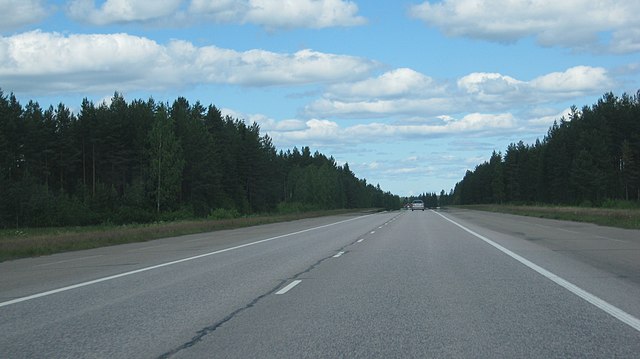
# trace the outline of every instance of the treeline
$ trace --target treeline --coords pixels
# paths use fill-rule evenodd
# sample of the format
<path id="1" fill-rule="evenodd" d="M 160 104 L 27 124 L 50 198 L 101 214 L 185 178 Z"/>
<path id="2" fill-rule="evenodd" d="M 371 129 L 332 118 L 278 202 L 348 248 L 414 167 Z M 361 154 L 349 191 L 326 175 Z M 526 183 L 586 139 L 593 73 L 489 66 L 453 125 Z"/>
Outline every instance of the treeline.
<path id="1" fill-rule="evenodd" d="M 317 152 L 311 154 L 309 147 L 277 152 L 269 137 L 261 135 L 258 124 L 248 125 L 243 121 L 222 115 L 219 109 L 212 105 L 205 107 L 199 103 L 192 104 L 180 97 L 172 103 L 156 103 L 153 99 L 128 102 L 116 92 L 109 104 L 95 104 L 85 99 L 77 115 L 63 104 L 43 110 L 37 102 L 30 101 L 24 108 L 12 94 L 7 97 L 0 89 L 0 228 L 34 226 L 86 225 L 104 223 L 140 223 L 166 219 L 232 215 L 309 209 L 360 208 L 370 207 L 399 208 L 400 198 L 356 177 L 347 164 L 339 167 L 333 159 Z"/>
<path id="2" fill-rule="evenodd" d="M 439 195 L 435 192 L 431 193 L 424 193 L 417 196 L 407 197 L 404 200 L 405 205 L 409 204 L 415 199 L 421 199 L 424 203 L 425 207 L 430 208 L 435 208 L 451 204 L 450 198 L 450 194 L 446 194 L 443 189 Z"/>
<path id="3" fill-rule="evenodd" d="M 640 90 L 634 97 L 624 94 L 619 98 L 608 92 L 592 106 L 586 106 L 579 110 L 574 106 L 568 118 L 562 118 L 551 127 L 542 141 L 538 140 L 532 145 L 525 144 L 521 141 L 508 146 L 504 155 L 494 152 L 489 161 L 478 165 L 474 171 L 468 171 L 462 180 L 454 187 L 453 200 L 457 204 L 516 203 L 538 203 L 595 206 L 603 205 L 608 201 L 640 201 Z"/>

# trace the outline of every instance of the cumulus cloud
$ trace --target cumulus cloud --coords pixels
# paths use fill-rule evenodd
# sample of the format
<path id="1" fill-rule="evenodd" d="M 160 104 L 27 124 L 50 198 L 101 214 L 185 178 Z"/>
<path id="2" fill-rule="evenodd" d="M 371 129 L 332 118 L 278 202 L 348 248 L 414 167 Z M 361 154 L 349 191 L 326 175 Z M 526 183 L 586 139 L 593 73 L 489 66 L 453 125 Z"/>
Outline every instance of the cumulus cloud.
<path id="1" fill-rule="evenodd" d="M 478 101 L 492 104 L 495 106 L 504 106 L 504 102 L 511 102 L 522 97 L 524 92 L 528 91 L 526 83 L 517 79 L 497 73 L 472 73 L 457 80 L 457 86 L 464 93 Z"/>
<path id="2" fill-rule="evenodd" d="M 327 91 L 327 97 L 345 99 L 384 99 L 401 98 L 423 96 L 442 92 L 442 87 L 436 83 L 433 79 L 420 73 L 408 68 L 400 68 L 385 73 L 376 78 L 372 78 L 351 83 L 343 83 L 330 86 Z"/>
<path id="3" fill-rule="evenodd" d="M 600 67 L 578 66 L 567 69 L 565 72 L 555 72 L 537 78 L 531 81 L 532 87 L 541 91 L 556 93 L 558 92 L 573 95 L 581 95 L 587 93 L 599 92 L 603 89 L 611 86 L 612 82 L 605 69 Z"/>
<path id="4" fill-rule="evenodd" d="M 500 131 L 508 131 L 516 128 L 516 121 L 513 115 L 509 113 L 495 114 L 472 113 L 456 119 L 433 124 L 391 124 L 378 122 L 342 127 L 337 122 L 324 119 L 312 119 L 305 122 L 305 127 L 300 129 L 283 131 L 274 130 L 268 131 L 269 136 L 273 138 L 275 143 L 281 146 L 293 145 L 301 143 L 321 144 L 356 144 L 369 143 L 373 141 L 382 142 L 402 140 L 431 138 L 449 134 L 475 134 Z"/>
<path id="5" fill-rule="evenodd" d="M 465 90 L 468 93 L 481 94 L 490 96 L 493 95 L 501 95 L 506 93 L 517 92 L 520 86 L 522 86 L 523 82 L 515 79 L 514 78 L 497 73 L 472 73 L 457 80 L 458 87 Z"/>
<path id="6" fill-rule="evenodd" d="M 34 31 L 0 39 L 0 75 L 3 79 L 3 87 L 10 90 L 43 93 L 59 91 L 90 91 L 102 88 L 113 91 L 114 87 L 119 89 L 146 85 L 152 87 L 170 82 L 171 68 L 168 54 L 155 42 L 147 39 L 124 34 L 102 35 L 75 35 L 65 36 L 55 33 L 46 33 Z M 156 81 L 149 81 L 155 77 Z"/>
<path id="7" fill-rule="evenodd" d="M 15 29 L 25 25 L 36 23 L 40 21 L 47 16 L 48 11 L 44 4 L 44 0 L 0 0 L 0 31 L 5 31 Z"/>
<path id="8" fill-rule="evenodd" d="M 66 35 L 34 31 L 8 37 L 0 37 L 0 75 L 3 79 L 3 88 L 12 91 L 29 91 L 35 93 L 62 91 L 82 92 L 100 90 L 114 90 L 159 89 L 197 84 L 229 84 L 245 86 L 264 86 L 299 85 L 336 82 L 346 79 L 358 80 L 367 75 L 379 65 L 366 59 L 318 52 L 306 49 L 293 53 L 277 53 L 261 50 L 251 50 L 243 52 L 211 46 L 199 47 L 184 41 L 173 41 L 165 46 L 147 38 L 123 34 Z"/>
<path id="9" fill-rule="evenodd" d="M 353 26 L 365 24 L 366 20 L 362 17 L 357 15 L 358 7 L 354 2 L 339 0 L 297 0 L 293 1 L 263 0 L 249 0 L 249 8 L 244 17 L 243 21 L 260 25 L 270 28 L 296 28 L 300 27 L 319 28 L 323 28 L 337 26 Z"/>
<path id="10" fill-rule="evenodd" d="M 472 0 L 446 0 L 436 3 L 426 1 L 410 8 L 410 15 L 421 20 L 451 36 L 469 37 L 499 42 L 513 42 L 533 35 L 542 46 L 559 46 L 583 50 L 600 51 L 604 48 L 608 51 L 622 53 L 640 51 L 640 24 L 637 20 L 637 15 L 640 11 L 640 2 L 633 1 L 604 0 L 600 1 L 582 0 L 568 0 L 564 1 L 548 0 L 531 1 L 527 0 L 500 0 L 494 1 Z M 614 35 L 608 44 L 599 43 L 598 34 L 610 32 Z"/>
<path id="11" fill-rule="evenodd" d="M 218 23 L 224 23 L 255 24 L 270 29 L 313 28 L 322 28 L 340 26 L 353 26 L 365 24 L 366 20 L 358 14 L 358 7 L 354 2 L 341 0 L 303 0 L 289 1 L 267 0 L 222 0 L 218 1 L 194 0 L 187 2 L 186 9 L 182 10 L 183 0 L 152 1 L 140 0 L 108 0 L 98 7 L 93 0 L 73 0 L 68 3 L 68 15 L 77 20 L 97 25 L 103 25 L 115 23 L 142 22 L 158 21 L 191 23 L 195 21 L 212 21 Z"/>
<path id="12" fill-rule="evenodd" d="M 307 117 L 333 118 L 373 118 L 391 116 L 446 116 L 450 114 L 479 111 L 484 112 L 505 111 L 517 107 L 560 101 L 586 95 L 599 94 L 610 89 L 615 82 L 606 69 L 600 67 L 576 66 L 563 71 L 544 74 L 529 81 L 521 80 L 498 73 L 471 73 L 456 80 L 454 85 L 448 85 L 443 81 L 436 81 L 429 77 L 410 69 L 397 69 L 369 79 L 347 83 L 340 83 L 329 86 L 322 97 L 305 106 L 303 112 Z"/>
<path id="13" fill-rule="evenodd" d="M 475 101 L 490 103 L 496 106 L 511 106 L 516 103 L 526 103 L 531 104 L 547 102 L 551 100 L 559 100 L 603 92 L 612 86 L 614 81 L 609 75 L 606 69 L 600 67 L 576 66 L 561 72 L 555 72 L 543 75 L 528 81 L 522 81 L 497 73 L 473 73 L 459 79 L 457 83 L 459 89 L 468 95 Z"/>
<path id="14" fill-rule="evenodd" d="M 324 98 L 315 101 L 305 107 L 304 113 L 308 116 L 360 118 L 381 117 L 400 115 L 406 116 L 419 114 L 423 115 L 435 115 L 451 111 L 458 111 L 455 99 L 452 97 L 437 97 L 435 98 L 424 98 L 420 99 L 402 98 L 397 99 L 349 101 L 336 99 Z"/>
<path id="15" fill-rule="evenodd" d="M 103 25 L 115 23 L 142 22 L 164 18 L 175 13 L 182 3 L 182 0 L 149 1 L 141 0 L 106 0 L 100 7 L 96 7 L 94 0 L 71 0 L 67 6 L 68 15 L 73 19 L 97 25 Z"/>
<path id="16" fill-rule="evenodd" d="M 251 7 L 248 1 L 228 0 L 213 1 L 205 0 L 193 0 L 190 4 L 188 10 L 191 16 L 202 17 L 220 23 L 242 22 L 242 20 Z"/>

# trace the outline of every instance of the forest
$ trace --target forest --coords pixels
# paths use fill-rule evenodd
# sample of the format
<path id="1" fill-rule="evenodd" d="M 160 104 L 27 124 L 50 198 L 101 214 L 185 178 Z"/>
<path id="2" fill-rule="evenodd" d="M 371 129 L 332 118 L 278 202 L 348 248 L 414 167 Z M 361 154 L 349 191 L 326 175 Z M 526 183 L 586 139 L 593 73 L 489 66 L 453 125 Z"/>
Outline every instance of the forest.
<path id="1" fill-rule="evenodd" d="M 242 120 L 224 116 L 214 105 L 204 106 L 198 102 L 191 104 L 184 98 L 178 98 L 172 104 L 156 102 L 152 99 L 127 101 L 117 91 L 109 103 L 95 104 L 85 98 L 77 115 L 61 102 L 57 107 L 42 108 L 32 100 L 23 107 L 13 94 L 7 95 L 0 91 L 0 228 L 140 223 L 162 220 L 232 216 L 317 209 L 358 208 L 378 208 L 395 209 L 401 206 L 400 198 L 355 176 L 347 164 L 338 165 L 335 160 L 316 151 L 313 155 L 309 147 L 278 152 L 269 137 L 261 134 L 258 124 L 248 125 Z"/>
<path id="2" fill-rule="evenodd" d="M 520 142 L 509 145 L 504 154 L 493 152 L 489 160 L 466 172 L 464 177 L 456 186 L 448 200 L 457 204 L 487 204 L 491 203 L 544 204 L 591 206 L 602 206 L 614 203 L 640 204 L 640 91 L 634 96 L 623 94 L 620 98 L 609 92 L 591 106 L 585 106 L 580 110 L 573 106 L 568 117 L 555 122 L 543 139 L 531 144 Z"/>

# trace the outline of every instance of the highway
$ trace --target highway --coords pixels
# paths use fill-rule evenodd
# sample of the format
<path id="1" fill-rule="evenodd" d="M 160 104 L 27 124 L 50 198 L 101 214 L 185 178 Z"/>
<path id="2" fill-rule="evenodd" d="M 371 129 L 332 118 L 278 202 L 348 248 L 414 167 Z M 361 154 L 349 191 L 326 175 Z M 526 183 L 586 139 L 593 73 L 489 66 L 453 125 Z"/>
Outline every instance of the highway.
<path id="1" fill-rule="evenodd" d="M 606 228 L 593 225 L 453 209 L 333 216 L 172 238 L 0 263 L 0 358 L 432 358 L 453 357 L 490 358 L 640 357 L 640 231 Z"/>

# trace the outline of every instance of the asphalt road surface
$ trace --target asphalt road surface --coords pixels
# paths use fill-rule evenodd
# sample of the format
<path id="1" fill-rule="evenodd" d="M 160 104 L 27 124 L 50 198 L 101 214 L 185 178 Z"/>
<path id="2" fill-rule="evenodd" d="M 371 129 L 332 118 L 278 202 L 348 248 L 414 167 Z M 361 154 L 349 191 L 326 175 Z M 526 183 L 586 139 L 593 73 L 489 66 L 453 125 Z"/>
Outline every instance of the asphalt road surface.
<path id="1" fill-rule="evenodd" d="M 165 239 L 0 263 L 0 358 L 352 358 L 533 357 L 556 358 L 577 357 L 640 358 L 640 231 L 620 230 L 592 225 L 459 210 L 444 211 L 395 212 L 329 217 Z"/>

